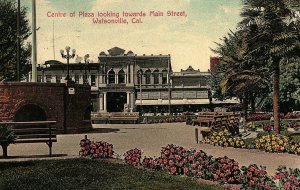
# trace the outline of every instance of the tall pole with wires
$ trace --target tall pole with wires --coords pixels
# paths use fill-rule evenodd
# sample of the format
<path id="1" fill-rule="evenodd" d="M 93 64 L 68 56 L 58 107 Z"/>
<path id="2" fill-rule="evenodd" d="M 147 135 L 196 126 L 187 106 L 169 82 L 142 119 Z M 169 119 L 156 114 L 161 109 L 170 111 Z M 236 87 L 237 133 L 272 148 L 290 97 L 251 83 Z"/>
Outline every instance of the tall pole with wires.
<path id="1" fill-rule="evenodd" d="M 55 35 L 54 30 L 55 32 L 54 25 L 54 19 L 53 22 L 53 29 L 52 27 L 53 31 L 52 30 L 53 35 L 52 37 L 53 43 L 53 58 L 55 61 Z"/>
<path id="2" fill-rule="evenodd" d="M 170 116 L 171 114 L 171 95 L 170 80 L 170 68 L 171 70 L 170 63 L 170 54 L 167 61 L 168 65 L 168 74 L 167 78 L 168 82 L 168 110 Z"/>
<path id="3" fill-rule="evenodd" d="M 37 80 L 37 71 L 36 67 L 37 63 L 37 47 L 36 30 L 36 0 L 32 0 L 32 32 L 33 36 L 32 49 L 32 82 L 36 82 Z"/>
<path id="4" fill-rule="evenodd" d="M 16 76 L 17 74 L 16 79 L 18 81 L 20 81 L 20 52 L 21 54 L 20 45 L 20 0 L 18 0 L 17 5 L 17 60 L 16 65 L 17 63 L 16 68 Z"/>

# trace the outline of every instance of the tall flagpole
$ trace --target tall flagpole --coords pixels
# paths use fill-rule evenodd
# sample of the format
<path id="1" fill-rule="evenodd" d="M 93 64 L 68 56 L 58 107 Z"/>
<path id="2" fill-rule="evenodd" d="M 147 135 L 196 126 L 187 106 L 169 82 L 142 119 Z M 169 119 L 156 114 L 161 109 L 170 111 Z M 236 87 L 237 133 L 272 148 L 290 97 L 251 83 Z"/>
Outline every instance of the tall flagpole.
<path id="1" fill-rule="evenodd" d="M 16 76 L 17 74 L 16 79 L 19 83 L 20 81 L 20 50 L 21 52 L 20 45 L 20 36 L 21 38 L 20 33 L 20 0 L 18 0 L 17 5 L 17 65 L 16 69 L 17 71 Z"/>
<path id="2" fill-rule="evenodd" d="M 37 49 L 36 28 L 36 0 L 32 0 L 32 35 L 33 33 L 32 52 L 32 82 L 36 82 L 37 80 L 37 71 L 36 67 L 37 63 Z"/>

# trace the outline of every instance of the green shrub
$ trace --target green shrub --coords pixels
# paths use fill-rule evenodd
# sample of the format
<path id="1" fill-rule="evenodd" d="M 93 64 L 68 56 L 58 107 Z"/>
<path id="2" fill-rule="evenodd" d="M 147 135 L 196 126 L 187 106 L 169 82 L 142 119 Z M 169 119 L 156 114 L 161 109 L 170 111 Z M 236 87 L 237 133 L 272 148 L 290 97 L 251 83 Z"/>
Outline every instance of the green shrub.
<path id="1" fill-rule="evenodd" d="M 16 139 L 16 137 L 13 131 L 11 126 L 6 124 L 2 125 L 0 125 L 0 145 L 2 146 L 3 152 L 3 157 L 6 158 L 7 156 L 7 148 L 9 145 L 14 143 Z"/>

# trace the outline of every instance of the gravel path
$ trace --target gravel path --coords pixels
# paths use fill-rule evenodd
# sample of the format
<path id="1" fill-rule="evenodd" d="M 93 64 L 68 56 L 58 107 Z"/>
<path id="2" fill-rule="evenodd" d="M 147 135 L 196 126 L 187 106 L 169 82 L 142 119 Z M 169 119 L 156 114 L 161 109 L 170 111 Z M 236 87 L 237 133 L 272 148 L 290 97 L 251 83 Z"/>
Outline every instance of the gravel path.
<path id="1" fill-rule="evenodd" d="M 221 156 L 227 156 L 234 159 L 240 163 L 240 166 L 244 165 L 246 166 L 252 163 L 266 166 L 268 173 L 273 174 L 279 165 L 285 165 L 292 168 L 300 168 L 300 156 L 288 154 L 283 154 L 269 153 L 253 150 L 240 149 L 216 147 L 205 144 L 196 144 L 195 139 L 195 127 L 191 126 L 187 126 L 183 123 L 168 123 L 164 124 L 138 124 L 134 125 L 128 124 L 100 124 L 94 125 L 94 132 L 86 134 L 92 140 L 103 140 L 113 144 L 115 152 L 121 157 L 128 150 L 132 148 L 138 148 L 143 150 L 143 156 L 159 156 L 161 147 L 171 143 L 173 144 L 180 145 L 186 148 L 192 148 L 201 149 L 211 155 L 216 157 Z M 19 144 L 9 146 L 8 153 L 11 158 L 6 160 L 0 159 L 0 161 L 10 161 L 14 160 L 18 161 L 32 159 L 50 159 L 46 156 L 48 153 L 48 148 L 46 144 L 41 143 L 39 144 Z M 78 157 L 79 143 L 85 134 L 73 134 L 71 135 L 58 135 L 58 142 L 53 144 L 53 154 L 57 154 L 54 158 L 61 158 Z"/>

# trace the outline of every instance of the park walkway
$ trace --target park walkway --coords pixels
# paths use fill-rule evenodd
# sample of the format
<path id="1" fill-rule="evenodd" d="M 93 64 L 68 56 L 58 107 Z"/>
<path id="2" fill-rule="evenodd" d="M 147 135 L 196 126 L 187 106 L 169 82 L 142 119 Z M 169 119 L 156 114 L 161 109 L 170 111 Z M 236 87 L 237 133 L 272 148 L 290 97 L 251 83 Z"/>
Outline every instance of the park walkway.
<path id="1" fill-rule="evenodd" d="M 128 150 L 134 148 L 142 149 L 143 153 L 143 156 L 159 156 L 160 154 L 161 147 L 170 144 L 174 144 L 182 146 L 186 148 L 192 148 L 201 149 L 211 155 L 216 157 L 223 156 L 227 156 L 234 159 L 240 163 L 240 166 L 244 165 L 247 166 L 252 163 L 266 166 L 269 173 L 274 174 L 276 168 L 280 165 L 285 165 L 292 168 L 300 168 L 300 156 L 288 154 L 267 153 L 256 150 L 239 149 L 216 147 L 205 144 L 196 144 L 195 139 L 195 127 L 187 125 L 183 123 L 165 123 L 163 124 L 125 124 L 108 124 L 94 125 L 94 131 L 91 133 L 87 133 L 89 139 L 97 141 L 100 140 L 106 141 L 114 145 L 115 152 L 122 158 L 123 154 Z M 77 157 L 79 150 L 79 143 L 85 134 L 74 134 L 70 135 L 58 135 L 58 142 L 53 144 L 53 153 L 62 158 Z M 13 159 L 8 159 L 11 161 L 13 160 L 40 159 L 44 157 L 32 155 L 48 155 L 48 148 L 46 144 L 40 143 L 42 144 L 19 144 L 9 146 L 8 152 L 10 156 L 17 156 Z M 0 162 L 4 160 L 1 158 Z"/>

